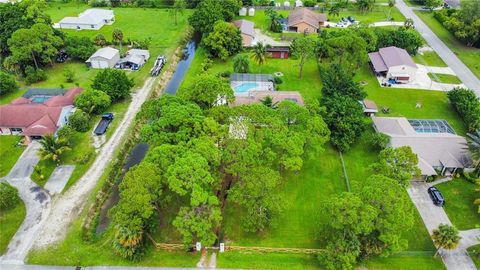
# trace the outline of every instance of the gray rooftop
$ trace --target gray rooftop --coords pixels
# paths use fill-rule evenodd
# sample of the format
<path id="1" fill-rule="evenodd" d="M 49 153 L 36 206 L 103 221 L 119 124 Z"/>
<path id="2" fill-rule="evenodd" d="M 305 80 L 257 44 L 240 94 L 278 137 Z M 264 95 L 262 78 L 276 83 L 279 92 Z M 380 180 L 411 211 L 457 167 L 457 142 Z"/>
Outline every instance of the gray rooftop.
<path id="1" fill-rule="evenodd" d="M 388 71 L 388 69 L 395 66 L 404 65 L 410 66 L 415 68 L 417 67 L 411 57 L 406 50 L 393 46 L 389 47 L 382 48 L 377 52 L 373 52 L 368 54 L 371 62 L 376 72 L 383 72 Z"/>
<path id="2" fill-rule="evenodd" d="M 250 21 L 242 19 L 241 20 L 237 20 L 232 23 L 239 29 L 242 34 L 248 35 L 254 37 L 255 33 L 254 32 L 254 23 Z"/>

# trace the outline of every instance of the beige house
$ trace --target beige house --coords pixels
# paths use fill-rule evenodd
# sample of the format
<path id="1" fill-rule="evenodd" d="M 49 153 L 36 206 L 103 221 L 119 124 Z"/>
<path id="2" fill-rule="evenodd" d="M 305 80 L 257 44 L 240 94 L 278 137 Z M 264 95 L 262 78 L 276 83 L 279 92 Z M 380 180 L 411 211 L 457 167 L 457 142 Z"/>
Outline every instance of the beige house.
<path id="1" fill-rule="evenodd" d="M 242 44 L 245 48 L 251 46 L 255 38 L 254 27 L 254 23 L 250 21 L 241 19 L 242 20 L 237 20 L 232 23 L 240 30 L 240 31 L 242 38 Z"/>
<path id="2" fill-rule="evenodd" d="M 394 46 L 382 48 L 377 52 L 373 52 L 368 54 L 372 67 L 377 76 L 383 76 L 388 79 L 392 79 L 400 83 L 407 83 L 415 79 L 415 76 L 418 68 L 406 50 Z"/>
<path id="3" fill-rule="evenodd" d="M 469 153 L 465 146 L 467 142 L 465 138 L 457 135 L 445 120 L 419 120 L 407 119 L 403 117 L 372 117 L 374 127 L 376 131 L 388 135 L 390 138 L 389 146 L 395 148 L 405 146 L 409 146 L 418 157 L 418 166 L 421 171 L 421 176 L 446 175 L 452 175 L 457 169 L 468 168 L 471 164 L 471 158 Z"/>
<path id="4" fill-rule="evenodd" d="M 325 14 L 321 13 L 317 13 L 306 8 L 300 8 L 292 11 L 288 17 L 287 26 L 288 31 L 303 33 L 317 33 L 319 28 L 324 26 L 327 19 Z"/>

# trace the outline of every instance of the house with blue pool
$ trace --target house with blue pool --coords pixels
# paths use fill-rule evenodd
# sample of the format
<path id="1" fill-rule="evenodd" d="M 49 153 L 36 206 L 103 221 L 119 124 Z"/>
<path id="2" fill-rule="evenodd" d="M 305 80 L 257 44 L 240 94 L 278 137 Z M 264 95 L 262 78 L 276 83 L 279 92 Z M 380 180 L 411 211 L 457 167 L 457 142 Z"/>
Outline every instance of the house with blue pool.
<path id="1" fill-rule="evenodd" d="M 250 91 L 275 91 L 274 76 L 270 74 L 262 74 L 240 73 L 232 73 L 230 76 L 230 84 L 233 90 L 235 96 L 248 96 Z"/>

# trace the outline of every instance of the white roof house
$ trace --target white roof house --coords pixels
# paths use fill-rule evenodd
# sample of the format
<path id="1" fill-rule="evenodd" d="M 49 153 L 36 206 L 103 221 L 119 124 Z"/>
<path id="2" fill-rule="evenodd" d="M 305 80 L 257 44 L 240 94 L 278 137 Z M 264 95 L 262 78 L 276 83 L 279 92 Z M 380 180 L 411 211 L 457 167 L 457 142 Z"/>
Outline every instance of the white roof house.
<path id="1" fill-rule="evenodd" d="M 126 57 L 121 59 L 118 63 L 117 68 L 128 69 L 137 70 L 145 64 L 148 60 L 150 58 L 150 54 L 148 50 L 138 49 L 130 49 L 127 53 Z"/>
<path id="2" fill-rule="evenodd" d="M 67 17 L 63 18 L 60 22 L 54 25 L 54 27 L 64 29 L 75 29 L 80 30 L 85 29 L 94 30 L 98 30 L 105 25 L 111 25 L 115 20 L 115 16 L 113 10 L 99 9 L 88 9 L 81 13 L 80 13 L 78 17 Z"/>
<path id="3" fill-rule="evenodd" d="M 389 146 L 395 148 L 405 146 L 410 146 L 412 150 L 418 157 L 419 161 L 418 165 L 422 175 L 426 176 L 433 175 L 437 175 L 437 171 L 444 175 L 453 173 L 456 169 L 467 167 L 471 164 L 471 160 L 469 152 L 465 148 L 466 142 L 465 138 L 457 135 L 445 120 L 408 120 L 403 117 L 372 117 L 375 130 L 390 136 Z"/>
<path id="4" fill-rule="evenodd" d="M 411 57 L 405 49 L 400 48 L 393 46 L 390 47 L 380 48 L 378 52 L 373 52 L 368 54 L 372 67 L 375 73 L 385 75 L 389 79 L 394 79 L 400 82 L 406 83 L 414 79 L 416 72 L 418 68 Z"/>
<path id="5" fill-rule="evenodd" d="M 105 47 L 96 51 L 86 62 L 91 68 L 96 68 L 100 69 L 107 68 L 113 68 L 120 60 L 120 53 L 117 49 L 109 47 Z"/>

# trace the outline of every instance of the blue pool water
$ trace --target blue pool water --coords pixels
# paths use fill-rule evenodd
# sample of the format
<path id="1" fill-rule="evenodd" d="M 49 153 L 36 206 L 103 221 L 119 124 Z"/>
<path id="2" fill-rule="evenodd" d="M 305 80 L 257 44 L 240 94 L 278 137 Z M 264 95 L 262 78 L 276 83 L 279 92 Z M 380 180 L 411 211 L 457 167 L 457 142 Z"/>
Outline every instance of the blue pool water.
<path id="1" fill-rule="evenodd" d="M 243 93 L 247 92 L 252 89 L 258 87 L 258 83 L 252 82 L 246 82 L 248 83 L 243 83 L 239 85 L 234 88 L 234 92 L 239 93 Z"/>
<path id="2" fill-rule="evenodd" d="M 51 97 L 49 96 L 36 96 L 31 99 L 33 103 L 42 103 L 49 99 Z"/>

